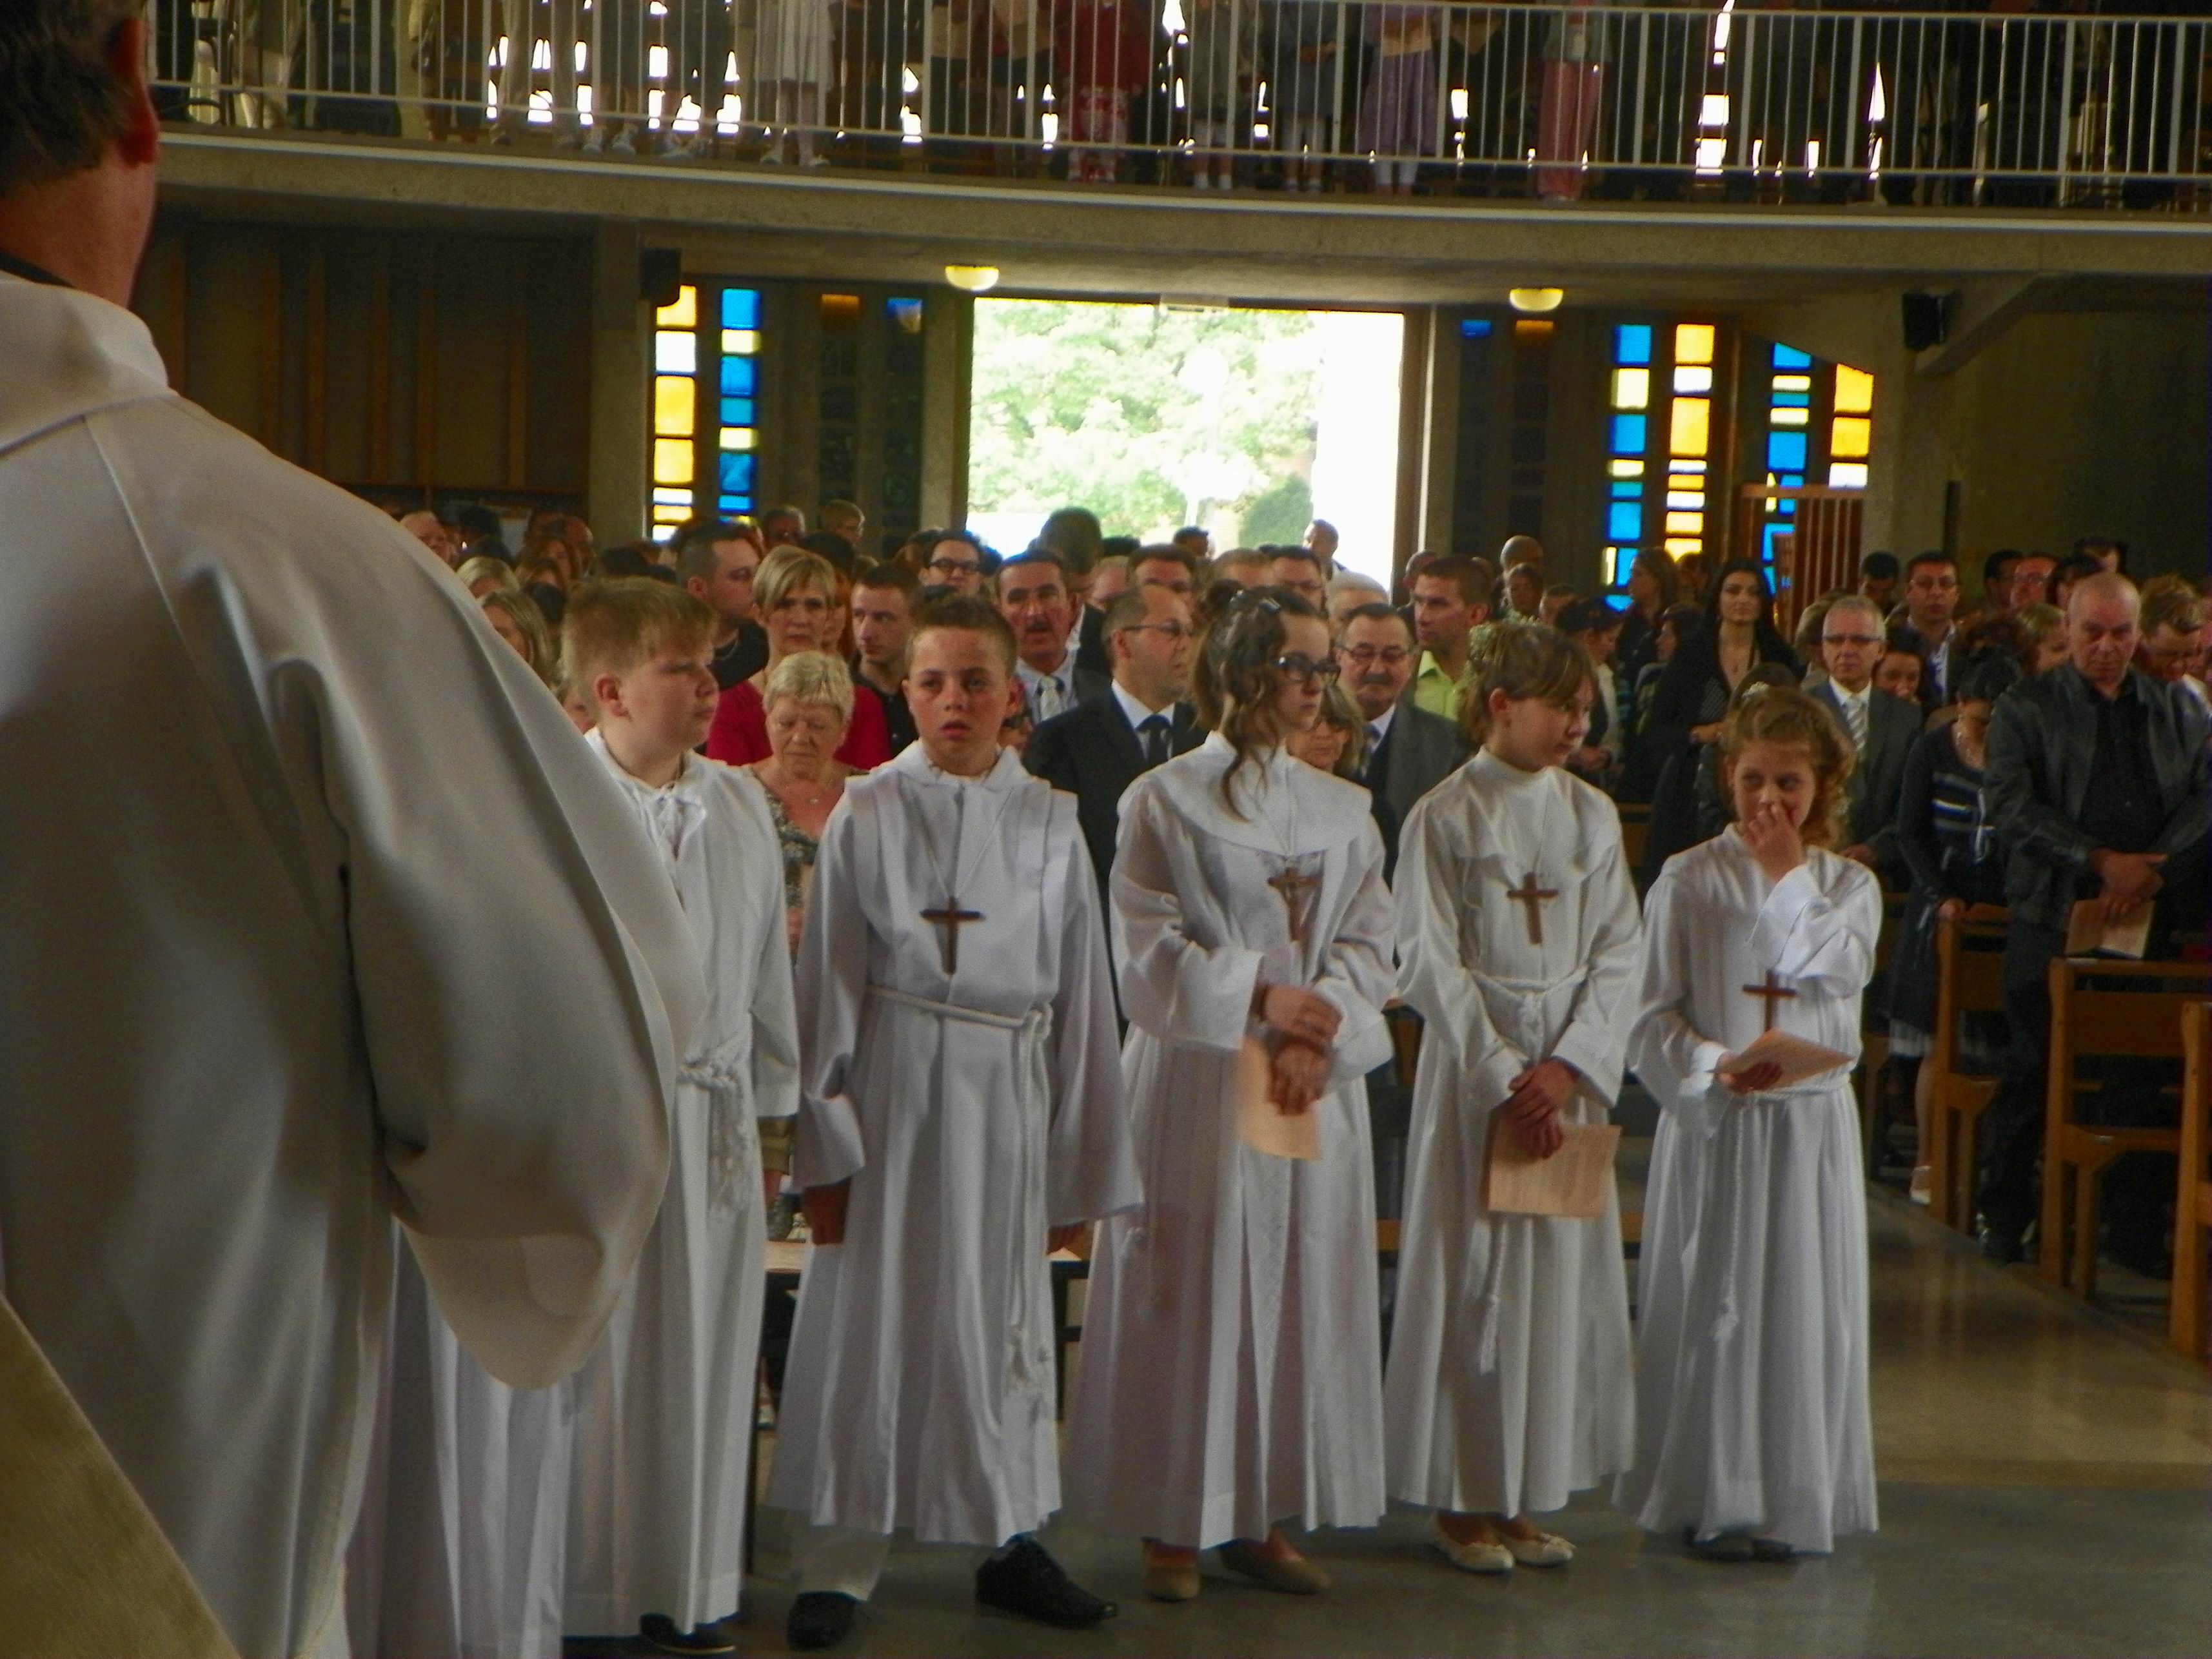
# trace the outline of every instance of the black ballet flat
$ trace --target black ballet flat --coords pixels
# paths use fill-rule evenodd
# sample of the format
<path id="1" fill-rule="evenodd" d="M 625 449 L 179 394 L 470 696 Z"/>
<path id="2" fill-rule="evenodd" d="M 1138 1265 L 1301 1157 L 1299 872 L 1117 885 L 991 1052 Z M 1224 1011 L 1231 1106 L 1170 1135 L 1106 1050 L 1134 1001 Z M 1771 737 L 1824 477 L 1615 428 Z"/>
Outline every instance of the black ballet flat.
<path id="1" fill-rule="evenodd" d="M 817 1650 L 838 1644 L 850 1636 L 862 1603 L 850 1595 L 835 1592 L 805 1592 L 796 1597 L 790 1609 L 786 1627 L 788 1644 L 795 1650 Z"/>

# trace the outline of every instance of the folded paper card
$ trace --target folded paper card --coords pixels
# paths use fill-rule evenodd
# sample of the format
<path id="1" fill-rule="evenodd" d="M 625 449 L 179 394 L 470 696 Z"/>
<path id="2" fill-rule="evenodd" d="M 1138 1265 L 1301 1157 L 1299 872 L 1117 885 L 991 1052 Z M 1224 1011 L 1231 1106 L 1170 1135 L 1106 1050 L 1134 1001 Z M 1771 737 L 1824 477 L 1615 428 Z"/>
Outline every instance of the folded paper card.
<path id="1" fill-rule="evenodd" d="M 1851 1056 L 1778 1030 L 1770 1030 L 1739 1053 L 1723 1058 L 1715 1069 L 1723 1077 L 1740 1075 L 1769 1061 L 1780 1067 L 1780 1075 L 1766 1086 L 1771 1089 L 1786 1089 L 1813 1077 L 1852 1064 Z"/>
<path id="2" fill-rule="evenodd" d="M 2071 908 L 2065 946 L 2066 956 L 2106 955 L 2139 960 L 2145 956 L 2154 907 L 2144 903 L 2120 920 L 2106 922 L 2102 914 L 2102 900 L 2091 899 L 2076 902 Z"/>
<path id="3" fill-rule="evenodd" d="M 1614 1159 L 1621 1131 L 1615 1124 L 1565 1127 L 1562 1146 L 1548 1158 L 1539 1159 L 1525 1150 L 1518 1134 L 1506 1126 L 1503 1115 L 1493 1112 L 1486 1154 L 1481 1196 L 1482 1207 L 1494 1212 L 1592 1218 L 1603 1215 L 1613 1182 Z"/>
<path id="4" fill-rule="evenodd" d="M 1254 1150 L 1280 1158 L 1310 1161 L 1319 1158 L 1317 1127 L 1313 1111 L 1291 1115 L 1283 1113 L 1272 1099 L 1272 1059 L 1265 1044 L 1249 1034 L 1239 1048 L 1236 1068 L 1237 1126 L 1240 1138 Z"/>

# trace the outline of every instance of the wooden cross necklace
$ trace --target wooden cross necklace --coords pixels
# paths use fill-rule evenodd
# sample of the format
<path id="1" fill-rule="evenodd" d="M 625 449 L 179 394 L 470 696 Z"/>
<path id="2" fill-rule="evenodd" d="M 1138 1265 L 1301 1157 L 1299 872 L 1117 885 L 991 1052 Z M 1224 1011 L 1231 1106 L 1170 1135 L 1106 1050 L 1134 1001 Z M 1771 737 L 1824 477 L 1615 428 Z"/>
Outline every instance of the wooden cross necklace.
<path id="1" fill-rule="evenodd" d="M 1530 945 L 1540 947 L 1543 943 L 1541 906 L 1543 902 L 1559 896 L 1557 890 L 1540 889 L 1537 885 L 1537 876 L 1533 870 L 1525 877 L 1522 887 L 1519 890 L 1508 890 L 1508 899 L 1524 903 Z"/>
<path id="2" fill-rule="evenodd" d="M 1739 988 L 1746 994 L 1765 999 L 1763 1033 L 1775 1030 L 1778 1003 L 1782 1000 L 1793 1000 L 1799 996 L 1796 991 L 1782 987 L 1778 974 L 1770 969 L 1765 973 L 1764 983 L 1757 986 L 1747 985 Z"/>
<path id="3" fill-rule="evenodd" d="M 935 908 L 923 908 L 920 918 L 939 928 L 942 973 L 949 979 L 957 973 L 959 931 L 963 925 L 985 920 L 984 913 L 963 907 L 957 895 L 965 881 L 948 880 L 925 823 L 918 811 L 915 819 L 917 835 L 929 860 L 933 873 L 947 895 L 944 904 Z M 977 850 L 969 860 L 967 874 L 972 877 L 983 849 L 987 849 L 1013 791 L 995 792 L 999 803 L 982 834 L 977 837 Z M 958 859 L 959 831 L 965 794 L 965 780 L 956 781 L 954 810 L 956 864 Z"/>

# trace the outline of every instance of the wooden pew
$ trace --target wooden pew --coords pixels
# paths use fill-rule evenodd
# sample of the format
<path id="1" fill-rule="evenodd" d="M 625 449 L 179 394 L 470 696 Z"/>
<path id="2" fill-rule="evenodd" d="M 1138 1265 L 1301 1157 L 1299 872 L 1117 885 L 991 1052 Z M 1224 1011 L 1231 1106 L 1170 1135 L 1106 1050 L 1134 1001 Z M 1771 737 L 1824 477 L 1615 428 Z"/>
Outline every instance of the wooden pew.
<path id="1" fill-rule="evenodd" d="M 1869 1181 L 1875 1176 L 1879 1164 L 1878 1140 L 1883 1128 L 1881 1084 L 1891 1047 L 1886 1017 L 1876 1016 L 1869 997 L 1862 1010 L 1862 1049 L 1854 1079 L 1860 1119 L 1863 1169 Z M 1909 893 L 1883 889 L 1883 916 L 1877 940 L 1873 986 L 1878 986 L 1894 957 Z"/>
<path id="2" fill-rule="evenodd" d="M 1973 1227 L 1978 1119 L 1996 1095 L 1997 1077 L 1967 1073 L 1961 1068 L 1962 1029 L 1966 1013 L 2002 1012 L 2002 978 L 2007 912 L 2000 907 L 1975 906 L 1956 921 L 1939 921 L 1936 927 L 1937 1005 L 1931 1050 L 1923 1063 L 1933 1068 L 1929 1130 L 1930 1143 L 1922 1157 L 1930 1168 L 1930 1213 L 1938 1222 L 1969 1232 Z"/>
<path id="3" fill-rule="evenodd" d="M 2212 1002 L 2191 1001 L 2181 1015 L 2185 1070 L 2175 1219 L 2174 1261 L 2169 1321 L 2170 1341 L 2175 1349 L 2199 1364 L 2207 1363 L 2206 1249 L 2212 1235 L 2212 1172 L 2208 1172 L 2208 1155 L 2212 1155 Z"/>
<path id="4" fill-rule="evenodd" d="M 2130 1152 L 2179 1152 L 2179 1130 L 2088 1125 L 2075 1121 L 2075 1060 L 2088 1056 L 2178 1058 L 2181 1055 L 2181 1011 L 2187 1002 L 2212 990 L 2212 965 L 2168 961 L 2138 962 L 2083 957 L 2057 957 L 2049 965 L 2051 1010 L 2045 1144 L 2039 1237 L 2039 1271 L 2048 1282 L 2087 1298 L 2094 1290 L 2100 1175 L 2117 1158 Z"/>

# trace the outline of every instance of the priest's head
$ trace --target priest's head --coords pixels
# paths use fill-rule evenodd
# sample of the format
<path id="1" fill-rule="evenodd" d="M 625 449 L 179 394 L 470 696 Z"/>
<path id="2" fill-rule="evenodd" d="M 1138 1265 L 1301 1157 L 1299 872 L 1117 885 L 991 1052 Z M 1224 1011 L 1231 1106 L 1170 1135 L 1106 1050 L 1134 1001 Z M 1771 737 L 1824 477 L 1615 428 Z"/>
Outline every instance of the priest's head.
<path id="1" fill-rule="evenodd" d="M 921 611 L 911 641 L 905 690 L 919 740 L 928 760 L 940 770 L 959 776 L 981 776 L 996 763 L 1001 726 L 1024 712 L 1023 691 L 1015 672 L 1014 630 L 998 610 L 979 597 L 955 594 L 930 602 Z"/>
<path id="2" fill-rule="evenodd" d="M 147 80 L 146 27 L 137 0 L 7 0 L 0 8 L 0 252 L 118 305 L 126 305 L 153 216 L 160 129 Z"/>

